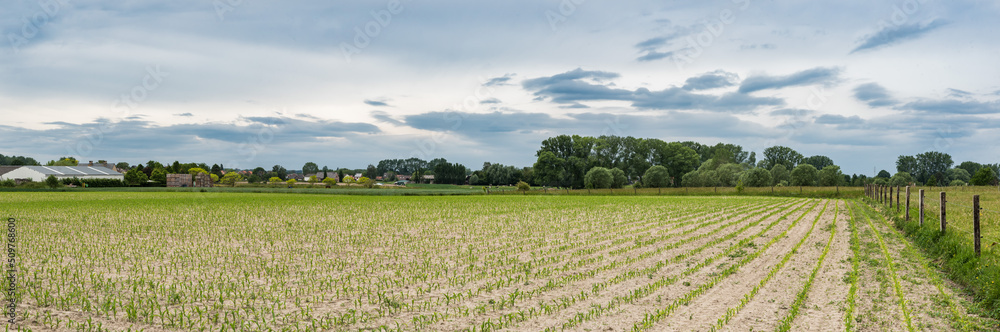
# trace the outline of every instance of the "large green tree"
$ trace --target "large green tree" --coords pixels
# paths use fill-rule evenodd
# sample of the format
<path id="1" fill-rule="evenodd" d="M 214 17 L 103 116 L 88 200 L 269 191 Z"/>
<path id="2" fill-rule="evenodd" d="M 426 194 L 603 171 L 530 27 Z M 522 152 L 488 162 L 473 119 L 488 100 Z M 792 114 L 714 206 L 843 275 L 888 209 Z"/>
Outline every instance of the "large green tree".
<path id="1" fill-rule="evenodd" d="M 843 174 L 839 166 L 833 165 L 828 165 L 819 171 L 819 185 L 824 186 L 838 186 L 843 184 L 844 178 Z"/>
<path id="2" fill-rule="evenodd" d="M 968 174 L 972 175 L 976 174 L 983 165 L 979 163 L 970 161 L 965 161 L 958 165 L 957 168 L 963 169 L 968 172 Z"/>
<path id="3" fill-rule="evenodd" d="M 701 162 L 699 154 L 693 149 L 678 142 L 665 143 L 659 140 L 654 140 L 651 144 L 651 156 L 653 164 L 662 166 L 666 168 L 669 174 L 679 177 L 698 168 Z M 674 181 L 674 186 L 680 186 L 682 181 Z"/>
<path id="4" fill-rule="evenodd" d="M 594 167 L 589 170 L 585 175 L 584 183 L 586 188 L 601 189 L 610 188 L 612 183 L 612 176 L 611 172 L 607 169 L 602 167 Z"/>
<path id="5" fill-rule="evenodd" d="M 898 172 L 889 179 L 889 184 L 893 186 L 907 186 L 914 181 L 912 175 L 906 172 Z"/>
<path id="6" fill-rule="evenodd" d="M 740 180 L 744 186 L 751 187 L 764 187 L 772 185 L 772 179 L 771 172 L 766 169 L 762 168 L 753 168 L 743 172 L 740 178 Z"/>
<path id="7" fill-rule="evenodd" d="M 820 170 L 828 166 L 835 165 L 832 159 L 826 156 L 818 155 L 814 155 L 816 156 L 811 156 L 803 159 L 802 163 L 809 164 Z"/>
<path id="8" fill-rule="evenodd" d="M 928 180 L 931 177 L 935 177 L 936 183 L 946 183 L 947 170 L 953 165 L 953 160 L 949 154 L 935 151 L 929 151 L 915 156 L 918 163 L 918 171 L 916 175 L 918 180 L 923 182 Z"/>
<path id="9" fill-rule="evenodd" d="M 770 174 L 771 172 L 772 185 L 777 185 L 784 181 L 790 183 L 791 179 L 790 175 L 790 171 L 783 164 L 779 164 L 770 169 Z"/>
<path id="10" fill-rule="evenodd" d="M 997 175 L 992 169 L 987 167 L 984 167 L 979 169 L 976 173 L 971 179 L 969 184 L 979 186 L 983 186 L 994 185 L 997 181 Z"/>
<path id="11" fill-rule="evenodd" d="M 670 182 L 670 174 L 668 169 L 663 166 L 657 165 L 649 168 L 645 173 L 643 177 L 643 185 L 647 187 L 660 188 L 669 186 Z"/>
<path id="12" fill-rule="evenodd" d="M 897 172 L 903 172 L 911 174 L 915 174 L 918 170 L 918 163 L 916 158 L 912 156 L 907 156 L 901 155 L 897 158 L 896 165 Z"/>
<path id="13" fill-rule="evenodd" d="M 302 167 L 302 171 L 304 175 L 315 174 L 319 173 L 319 168 L 317 164 L 313 162 L 306 162 Z"/>
<path id="14" fill-rule="evenodd" d="M 770 169 L 777 165 L 784 165 L 786 169 L 792 169 L 802 162 L 803 155 L 788 147 L 782 146 L 773 146 L 765 149 L 763 152 L 764 159 L 761 160 L 759 167 Z"/>
<path id="15" fill-rule="evenodd" d="M 131 186 L 138 186 L 148 181 L 148 177 L 142 171 L 137 168 L 133 168 L 124 174 L 124 179 L 127 184 Z"/>
<path id="16" fill-rule="evenodd" d="M 624 171 L 618 168 L 612 168 L 609 170 L 612 176 L 612 180 L 611 187 L 614 188 L 622 188 L 628 181 Z"/>
<path id="17" fill-rule="evenodd" d="M 813 166 L 808 164 L 803 164 L 796 167 L 791 173 L 791 185 L 798 186 L 812 186 L 817 184 L 819 171 Z"/>

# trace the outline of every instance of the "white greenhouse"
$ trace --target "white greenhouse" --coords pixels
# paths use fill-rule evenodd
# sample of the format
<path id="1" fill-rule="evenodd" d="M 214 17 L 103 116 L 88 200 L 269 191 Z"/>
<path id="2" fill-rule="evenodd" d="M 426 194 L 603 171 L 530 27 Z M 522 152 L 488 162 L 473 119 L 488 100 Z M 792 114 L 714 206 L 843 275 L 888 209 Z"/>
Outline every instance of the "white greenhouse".
<path id="1" fill-rule="evenodd" d="M 69 178 L 88 179 L 111 179 L 124 180 L 124 174 L 119 173 L 112 169 L 100 166 L 22 166 L 0 175 L 0 180 L 15 179 L 30 179 L 37 182 L 44 181 L 48 176 L 52 175 L 59 179 Z"/>

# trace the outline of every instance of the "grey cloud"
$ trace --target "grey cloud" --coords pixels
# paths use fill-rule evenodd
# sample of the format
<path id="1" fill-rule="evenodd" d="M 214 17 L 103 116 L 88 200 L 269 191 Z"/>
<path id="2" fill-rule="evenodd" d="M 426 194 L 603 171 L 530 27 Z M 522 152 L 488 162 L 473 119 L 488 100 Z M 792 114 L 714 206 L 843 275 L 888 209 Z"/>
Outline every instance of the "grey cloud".
<path id="1" fill-rule="evenodd" d="M 954 97 L 962 98 L 963 97 L 969 97 L 973 95 L 971 92 L 966 91 L 958 89 L 950 88 L 946 90 L 949 92 L 949 96 Z"/>
<path id="2" fill-rule="evenodd" d="M 193 114 L 188 112 L 184 113 L 174 114 L 175 116 L 182 117 L 193 117 Z"/>
<path id="3" fill-rule="evenodd" d="M 777 98 L 766 98 L 750 96 L 742 93 L 728 93 L 721 95 L 697 94 L 683 88 L 673 87 L 658 91 L 651 91 L 645 88 L 640 88 L 634 91 L 612 88 L 608 86 L 581 81 L 580 78 L 590 78 L 596 75 L 603 78 L 619 77 L 615 73 L 582 71 L 578 69 L 573 71 L 548 77 L 537 78 L 525 81 L 524 87 L 540 98 L 549 98 L 556 103 L 576 105 L 581 101 L 630 101 L 633 107 L 647 109 L 670 110 L 699 110 L 745 112 L 752 111 L 761 106 L 779 106 L 784 104 L 784 100 Z M 693 84 L 706 83 L 697 78 Z"/>
<path id="4" fill-rule="evenodd" d="M 483 104 L 499 104 L 503 102 L 500 99 L 496 98 L 488 98 L 483 100 L 482 100 L 478 103 Z"/>
<path id="5" fill-rule="evenodd" d="M 819 124 L 844 125 L 857 126 L 864 124 L 864 120 L 858 116 L 854 116 L 846 117 L 841 115 L 829 114 L 825 114 L 816 118 L 815 122 Z"/>
<path id="6" fill-rule="evenodd" d="M 384 122 L 390 123 L 396 125 L 403 125 L 404 123 L 391 117 L 388 113 L 381 111 L 373 111 L 369 114 L 377 120 Z"/>
<path id="7" fill-rule="evenodd" d="M 769 76 L 765 75 L 749 77 L 743 81 L 739 88 L 739 92 L 746 93 L 769 89 L 778 89 L 793 86 L 820 84 L 830 84 L 838 79 L 840 72 L 840 68 L 830 68 L 818 67 L 783 76 Z"/>
<path id="8" fill-rule="evenodd" d="M 701 90 L 732 86 L 737 84 L 739 78 L 737 74 L 728 72 L 722 70 L 718 70 L 713 72 L 707 73 L 699 76 L 688 78 L 685 82 L 683 89 L 688 90 Z"/>
<path id="9" fill-rule="evenodd" d="M 644 55 L 636 59 L 641 62 L 645 62 L 658 60 L 674 56 L 675 52 L 672 51 L 668 52 L 649 51 Z"/>
<path id="10" fill-rule="evenodd" d="M 921 100 L 908 103 L 902 106 L 903 108 L 928 113 L 955 114 L 1000 114 L 1000 102 L 996 101 L 989 102 L 971 101 L 947 100 Z"/>
<path id="11" fill-rule="evenodd" d="M 513 78 L 514 74 L 505 74 L 504 76 L 492 78 L 487 81 L 487 82 L 482 85 L 486 86 L 496 86 L 509 85 L 508 82 Z"/>
<path id="12" fill-rule="evenodd" d="M 364 100 L 364 103 L 371 106 L 381 107 L 385 107 L 390 105 L 384 101 L 372 100 Z"/>
<path id="13" fill-rule="evenodd" d="M 853 89 L 854 97 L 860 101 L 867 103 L 869 106 L 874 107 L 890 106 L 899 103 L 890 95 L 889 91 L 882 86 L 876 83 L 867 83 L 859 85 Z"/>
<path id="14" fill-rule="evenodd" d="M 667 133 L 671 135 L 697 137 L 737 137 L 749 135 L 756 137 L 768 137 L 772 136 L 768 129 L 756 123 L 744 121 L 732 115 L 713 113 L 673 112 L 657 115 L 637 115 L 601 113 L 584 113 L 570 114 L 568 118 L 555 118 L 548 114 L 538 113 L 495 112 L 489 113 L 436 112 L 406 116 L 406 124 L 418 129 L 458 133 L 471 139 L 493 140 L 495 135 L 504 135 L 542 132 L 555 133 L 568 133 L 586 135 L 599 135 L 606 134 L 654 137 Z M 511 136 L 504 136 L 505 140 Z"/>
<path id="15" fill-rule="evenodd" d="M 930 32 L 948 24 L 945 20 L 939 19 L 924 23 L 916 23 L 893 26 L 888 26 L 870 35 L 865 37 L 861 44 L 850 52 L 852 54 L 860 51 L 877 49 L 883 47 L 900 43 L 907 40 L 916 39 Z"/>
<path id="16" fill-rule="evenodd" d="M 772 49 L 776 49 L 777 47 L 776 45 L 768 43 L 764 43 L 760 44 L 744 44 L 740 46 L 740 49 L 744 50 L 763 49 L 768 50 Z"/>
<path id="17" fill-rule="evenodd" d="M 800 117 L 807 116 L 817 113 L 813 110 L 803 109 L 779 109 L 771 112 L 770 111 L 770 115 L 775 116 L 787 116 Z"/>

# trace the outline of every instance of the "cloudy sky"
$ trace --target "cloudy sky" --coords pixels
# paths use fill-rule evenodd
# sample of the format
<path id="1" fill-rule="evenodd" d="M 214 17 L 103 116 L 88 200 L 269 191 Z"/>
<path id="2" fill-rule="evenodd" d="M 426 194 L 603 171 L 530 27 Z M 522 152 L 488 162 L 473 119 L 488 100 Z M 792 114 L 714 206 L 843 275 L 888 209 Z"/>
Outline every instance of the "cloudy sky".
<path id="1" fill-rule="evenodd" d="M 207 162 L 242 168 L 280 164 L 295 170 L 308 161 L 332 167 L 360 168 L 386 158 L 443 158 L 477 168 L 485 161 L 530 167 L 542 139 L 560 134 L 617 135 L 742 145 L 757 154 L 770 145 L 787 145 L 806 155 L 828 155 L 848 173 L 871 174 L 873 168 L 893 170 L 896 156 L 934 150 L 951 153 L 956 161 L 1000 162 L 1000 60 L 999 2 L 963 0 L 831 1 L 613 1 L 573 0 L 443 1 L 429 0 L 280 2 L 251 0 L 143 1 L 11 0 L 0 11 L 0 143 L 0 154 L 28 155 L 43 161 L 70 154 L 82 160 Z"/>

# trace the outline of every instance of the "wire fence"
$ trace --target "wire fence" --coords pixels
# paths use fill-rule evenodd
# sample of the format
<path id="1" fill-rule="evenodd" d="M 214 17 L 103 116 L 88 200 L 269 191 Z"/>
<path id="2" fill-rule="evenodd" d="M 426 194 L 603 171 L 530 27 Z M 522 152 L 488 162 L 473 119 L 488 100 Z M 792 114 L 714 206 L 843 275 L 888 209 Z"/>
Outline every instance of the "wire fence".
<path id="1" fill-rule="evenodd" d="M 919 201 L 920 189 L 924 189 L 924 216 L 925 224 L 930 223 L 940 224 L 940 214 L 941 206 L 940 193 L 945 192 L 946 222 L 945 232 L 958 232 L 971 246 L 975 239 L 974 234 L 974 217 L 975 209 L 973 205 L 974 196 L 980 196 L 980 237 L 983 248 L 991 248 L 1000 243 L 1000 190 L 996 187 L 910 187 L 910 197 L 905 194 L 906 187 L 871 187 L 868 196 L 872 199 L 883 204 L 888 208 L 890 203 L 886 198 L 891 193 L 892 210 L 903 214 L 909 198 L 910 217 L 911 222 L 919 220 Z M 898 207 L 896 198 L 899 194 Z"/>

